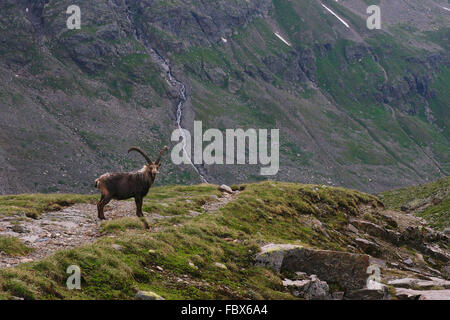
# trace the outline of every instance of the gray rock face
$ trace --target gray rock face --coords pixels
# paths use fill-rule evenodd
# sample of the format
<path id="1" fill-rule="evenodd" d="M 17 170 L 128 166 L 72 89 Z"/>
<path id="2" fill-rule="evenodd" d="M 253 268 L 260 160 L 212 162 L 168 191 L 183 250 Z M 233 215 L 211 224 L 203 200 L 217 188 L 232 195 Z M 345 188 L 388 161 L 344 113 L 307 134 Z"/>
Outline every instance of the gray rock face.
<path id="1" fill-rule="evenodd" d="M 422 291 L 403 288 L 397 288 L 395 294 L 398 299 L 405 300 L 450 300 L 450 290 L 424 290 Z"/>
<path id="2" fill-rule="evenodd" d="M 332 298 L 329 292 L 329 287 L 326 282 L 319 279 L 313 274 L 308 280 L 298 280 L 294 281 L 287 279 L 283 280 L 283 285 L 291 291 L 293 295 L 297 297 L 301 297 L 308 300 L 328 300 Z"/>
<path id="3" fill-rule="evenodd" d="M 273 269 L 278 272 L 295 272 L 299 271 L 317 275 L 322 281 L 337 283 L 343 287 L 349 289 L 359 289 L 364 287 L 368 276 L 367 269 L 370 263 L 368 255 L 357 254 L 333 251 L 308 249 L 293 245 L 281 245 L 271 244 L 262 248 L 262 252 L 256 256 L 256 265 L 268 267 Z"/>
<path id="4" fill-rule="evenodd" d="M 390 298 L 388 290 L 386 286 L 381 286 L 381 288 L 379 289 L 372 289 L 366 288 L 355 290 L 349 292 L 345 295 L 344 299 L 349 300 L 389 300 Z"/>
<path id="5" fill-rule="evenodd" d="M 256 261 L 255 266 L 261 266 L 266 267 L 272 269 L 277 272 L 280 272 L 283 260 L 287 252 L 296 248 L 300 248 L 300 246 L 288 244 L 269 244 L 261 247 L 261 252 L 256 257 Z M 299 269 L 295 271 L 300 271 Z"/>
<path id="6" fill-rule="evenodd" d="M 403 261 L 406 265 L 411 266 L 415 265 L 414 264 L 414 261 L 413 263 L 412 259 L 409 258 Z"/>
<path id="7" fill-rule="evenodd" d="M 366 272 L 369 265 L 369 256 L 365 255 L 323 250 L 299 249 L 298 248 L 289 251 L 284 258 L 281 268 L 281 272 L 286 271 L 302 271 L 311 274 L 315 274 L 323 280 L 329 282 L 335 282 L 348 289 L 355 289 L 364 287 L 368 276 Z"/>
<path id="8" fill-rule="evenodd" d="M 234 28 L 245 26 L 255 18 L 266 15 L 272 6 L 272 2 L 268 0 L 252 0 L 240 2 L 221 1 L 205 2 L 196 2 L 194 6 L 190 3 L 181 2 L 176 5 L 154 5 L 152 0 L 143 0 L 131 10 L 134 17 L 137 11 L 146 13 L 145 18 L 139 21 L 138 27 L 140 32 L 149 31 L 149 26 L 156 26 L 162 30 L 171 34 L 182 40 L 185 45 L 190 46 L 206 46 L 220 41 L 222 37 L 230 37 Z"/>
<path id="9" fill-rule="evenodd" d="M 360 248 L 366 253 L 377 257 L 381 255 L 381 250 L 379 246 L 375 243 L 371 241 L 364 239 L 360 238 L 356 238 L 355 241 L 358 247 Z"/>
<path id="10" fill-rule="evenodd" d="M 441 287 L 446 289 L 450 289 L 450 281 L 445 280 L 437 278 L 431 278 L 431 280 L 425 280 L 410 278 L 404 278 L 402 279 L 398 279 L 389 281 L 388 283 L 396 287 L 405 288 L 413 288 L 417 289 L 418 288 L 427 290 L 436 287 Z"/>

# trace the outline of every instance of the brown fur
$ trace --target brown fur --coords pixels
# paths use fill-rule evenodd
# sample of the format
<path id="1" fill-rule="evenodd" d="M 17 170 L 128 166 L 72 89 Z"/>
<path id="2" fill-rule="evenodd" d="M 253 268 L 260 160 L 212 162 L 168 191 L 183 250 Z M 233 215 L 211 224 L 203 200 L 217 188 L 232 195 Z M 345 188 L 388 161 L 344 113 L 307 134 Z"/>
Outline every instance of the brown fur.
<path id="1" fill-rule="evenodd" d="M 95 181 L 94 186 L 100 190 L 101 194 L 101 198 L 97 205 L 99 219 L 106 219 L 104 215 L 104 208 L 112 199 L 119 200 L 134 198 L 136 205 L 136 213 L 138 217 L 143 217 L 142 208 L 143 199 L 147 194 L 155 179 L 161 165 L 160 161 L 162 154 L 168 149 L 165 146 L 161 151 L 158 158 L 155 162 L 152 162 L 142 150 L 136 147 L 132 147 L 128 152 L 135 151 L 141 153 L 148 162 L 141 170 L 132 172 L 127 172 L 107 173 L 102 175 L 97 179 Z"/>

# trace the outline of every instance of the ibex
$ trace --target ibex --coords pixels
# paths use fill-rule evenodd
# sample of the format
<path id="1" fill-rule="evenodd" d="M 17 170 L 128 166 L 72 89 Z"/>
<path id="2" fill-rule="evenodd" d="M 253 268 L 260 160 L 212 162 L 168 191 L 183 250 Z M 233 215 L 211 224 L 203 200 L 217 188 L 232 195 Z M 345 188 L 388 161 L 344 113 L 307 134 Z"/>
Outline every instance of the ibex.
<path id="1" fill-rule="evenodd" d="M 138 217 L 143 217 L 142 208 L 143 199 L 147 194 L 155 179 L 161 164 L 160 165 L 161 155 L 168 149 L 166 145 L 161 151 L 156 161 L 152 162 L 148 156 L 139 147 L 133 147 L 128 150 L 128 152 L 135 151 L 141 154 L 146 159 L 147 163 L 139 171 L 129 172 L 107 173 L 100 176 L 99 178 L 95 180 L 95 187 L 101 191 L 101 199 L 97 204 L 98 214 L 98 218 L 102 220 L 106 219 L 104 215 L 104 208 L 112 199 L 119 200 L 129 199 L 134 197 L 136 205 L 136 213 Z"/>

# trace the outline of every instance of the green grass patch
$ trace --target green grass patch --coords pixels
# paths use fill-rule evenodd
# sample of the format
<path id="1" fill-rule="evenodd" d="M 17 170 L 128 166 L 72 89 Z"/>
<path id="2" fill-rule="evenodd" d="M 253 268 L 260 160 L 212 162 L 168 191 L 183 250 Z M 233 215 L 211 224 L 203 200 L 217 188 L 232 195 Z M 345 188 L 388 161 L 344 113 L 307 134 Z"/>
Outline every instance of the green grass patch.
<path id="1" fill-rule="evenodd" d="M 78 203 L 88 203 L 95 200 L 96 196 L 92 195 L 66 194 L 24 194 L 20 195 L 12 195 L 0 196 L 0 215 L 11 215 L 25 213 L 28 217 L 37 218 L 41 213 L 51 211 L 58 211 L 65 207 Z"/>
<path id="2" fill-rule="evenodd" d="M 10 237 L 0 236 L 0 252 L 9 256 L 23 256 L 28 254 L 32 252 L 33 250 L 34 249 L 28 247 L 24 244 L 18 239 L 13 237 Z"/>
<path id="3" fill-rule="evenodd" d="M 431 183 L 399 189 L 388 191 L 380 194 L 379 197 L 388 208 L 398 210 L 405 206 L 410 206 L 419 205 L 419 209 L 412 211 L 417 215 L 427 220 L 431 226 L 441 230 L 450 226 L 450 177 L 447 177 Z"/>

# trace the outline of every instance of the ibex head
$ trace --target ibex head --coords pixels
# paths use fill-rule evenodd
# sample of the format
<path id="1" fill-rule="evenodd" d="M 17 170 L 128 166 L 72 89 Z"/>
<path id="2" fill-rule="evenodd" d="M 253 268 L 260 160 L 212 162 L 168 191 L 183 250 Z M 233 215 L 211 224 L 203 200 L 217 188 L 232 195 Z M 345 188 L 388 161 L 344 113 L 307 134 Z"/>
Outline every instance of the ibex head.
<path id="1" fill-rule="evenodd" d="M 156 161 L 152 162 L 148 156 L 146 155 L 144 151 L 137 147 L 133 147 L 128 150 L 128 153 L 132 151 L 135 151 L 139 153 L 145 158 L 147 162 L 148 163 L 144 165 L 144 170 L 149 172 L 150 175 L 153 180 L 157 177 L 156 176 L 159 172 L 159 168 L 161 167 L 161 163 L 160 162 L 161 158 L 164 153 L 168 148 L 167 146 L 163 147 Z"/>

